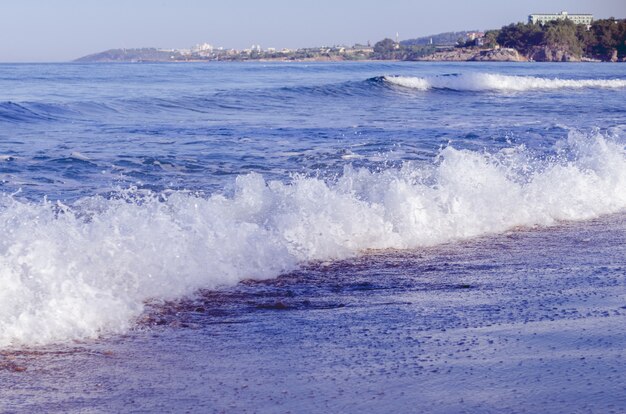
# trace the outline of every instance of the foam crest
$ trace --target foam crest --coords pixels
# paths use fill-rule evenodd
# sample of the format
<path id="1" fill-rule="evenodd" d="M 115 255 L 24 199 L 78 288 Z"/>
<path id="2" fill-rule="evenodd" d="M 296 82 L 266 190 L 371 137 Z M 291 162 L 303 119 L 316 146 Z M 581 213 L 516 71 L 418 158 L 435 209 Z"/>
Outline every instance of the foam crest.
<path id="1" fill-rule="evenodd" d="M 375 172 L 346 166 L 342 176 L 332 181 L 300 176 L 287 183 L 269 181 L 256 173 L 238 177 L 233 194 L 204 197 L 181 192 L 159 194 L 129 189 L 112 198 L 88 197 L 70 206 L 55 202 L 27 203 L 10 196 L 0 196 L 0 287 L 0 347 L 43 344 L 127 331 L 143 310 L 146 301 L 172 300 L 192 293 L 200 288 L 215 288 L 248 279 L 273 278 L 306 262 L 347 258 L 367 249 L 408 249 L 510 230 L 519 226 L 549 225 L 561 220 L 581 220 L 626 209 L 626 153 L 622 144 L 596 133 L 591 135 L 573 133 L 559 145 L 557 157 L 539 160 L 522 147 L 510 148 L 493 155 L 446 147 L 433 165 L 406 164 L 402 167 Z"/>
<path id="2" fill-rule="evenodd" d="M 466 74 L 426 77 L 386 76 L 385 81 L 391 84 L 407 88 L 425 91 L 431 89 L 448 89 L 462 91 L 509 91 L 516 92 L 538 90 L 597 88 L 626 88 L 626 79 L 575 79 L 543 78 L 528 76 L 515 76 L 485 73 L 467 73 Z"/>

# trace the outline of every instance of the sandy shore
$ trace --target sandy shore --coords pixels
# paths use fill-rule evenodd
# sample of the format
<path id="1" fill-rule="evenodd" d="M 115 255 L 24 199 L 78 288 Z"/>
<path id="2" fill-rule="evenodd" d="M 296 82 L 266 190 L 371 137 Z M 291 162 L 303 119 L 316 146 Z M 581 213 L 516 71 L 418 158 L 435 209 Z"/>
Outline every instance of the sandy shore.
<path id="1" fill-rule="evenodd" d="M 5 351 L 0 354 L 0 412 L 343 412 L 514 413 L 626 412 L 626 216 L 622 214 L 584 223 L 570 223 L 547 229 L 521 230 L 507 234 L 411 252 L 375 252 L 353 261 L 316 265 L 270 282 L 245 283 L 222 292 L 206 292 L 195 300 L 156 308 L 146 315 L 142 326 L 128 335 L 37 349 Z"/>

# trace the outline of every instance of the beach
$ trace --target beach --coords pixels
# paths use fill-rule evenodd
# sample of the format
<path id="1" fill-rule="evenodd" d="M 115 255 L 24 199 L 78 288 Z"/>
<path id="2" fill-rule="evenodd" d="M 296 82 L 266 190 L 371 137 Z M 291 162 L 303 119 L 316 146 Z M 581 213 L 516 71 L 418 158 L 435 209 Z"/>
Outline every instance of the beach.
<path id="1" fill-rule="evenodd" d="M 437 247 L 417 252 L 375 252 L 355 260 L 316 266 L 266 282 L 249 282 L 221 292 L 207 292 L 191 302 L 153 309 L 152 322 L 120 337 L 2 354 L 2 358 L 26 370 L 1 370 L 3 411 L 8 412 L 36 411 L 63 412 L 160 412 L 377 412 L 391 410 L 401 412 L 621 412 L 625 405 L 624 352 L 624 242 L 626 222 L 623 214 L 581 224 L 566 224 L 547 230 L 540 229 L 511 232 L 497 237 Z M 601 264 L 589 262 L 590 254 L 604 257 Z M 534 273 L 523 269 L 528 261 L 536 264 Z M 554 262 L 555 254 L 565 249 L 570 253 Z"/>

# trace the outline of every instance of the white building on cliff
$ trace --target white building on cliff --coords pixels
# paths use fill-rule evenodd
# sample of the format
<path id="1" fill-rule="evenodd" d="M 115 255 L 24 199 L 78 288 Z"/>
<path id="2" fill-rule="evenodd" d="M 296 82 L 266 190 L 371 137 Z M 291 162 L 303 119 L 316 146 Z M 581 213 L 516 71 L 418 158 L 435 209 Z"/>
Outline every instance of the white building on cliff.
<path id="1" fill-rule="evenodd" d="M 528 22 L 533 24 L 538 23 L 542 25 L 550 21 L 563 20 L 567 19 L 572 21 L 573 23 L 578 24 L 590 25 L 593 21 L 593 14 L 570 14 L 566 11 L 562 11 L 561 13 L 555 14 L 531 14 L 528 18 Z"/>

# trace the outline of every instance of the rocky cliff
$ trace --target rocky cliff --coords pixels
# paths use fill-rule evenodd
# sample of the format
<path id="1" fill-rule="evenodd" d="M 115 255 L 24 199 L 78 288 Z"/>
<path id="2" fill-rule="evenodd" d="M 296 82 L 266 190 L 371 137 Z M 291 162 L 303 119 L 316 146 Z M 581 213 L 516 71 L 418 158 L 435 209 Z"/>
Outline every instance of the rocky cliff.
<path id="1" fill-rule="evenodd" d="M 553 48 L 546 46 L 538 46 L 531 49 L 527 56 L 529 60 L 541 62 L 577 62 L 581 61 L 581 58 L 567 50 L 560 48 Z"/>
<path id="2" fill-rule="evenodd" d="M 514 62 L 527 61 L 528 59 L 520 54 L 514 49 L 505 48 L 495 49 L 489 49 L 483 50 L 472 48 L 457 48 L 450 50 L 442 51 L 417 59 L 423 61 L 481 61 Z"/>

